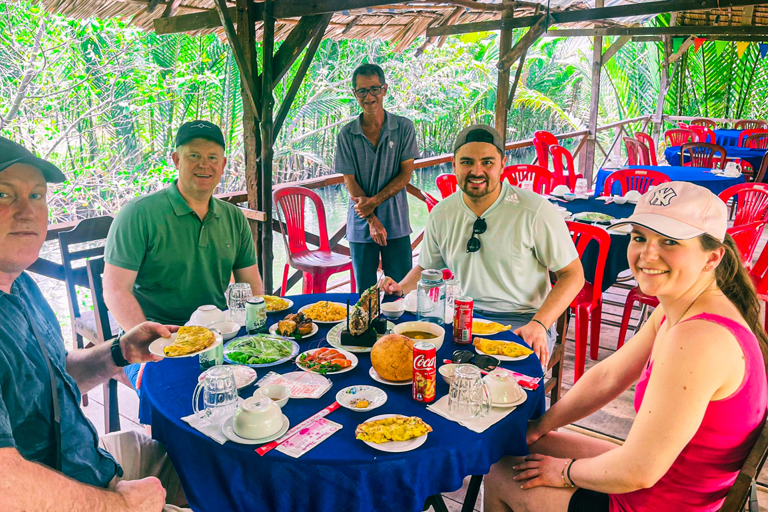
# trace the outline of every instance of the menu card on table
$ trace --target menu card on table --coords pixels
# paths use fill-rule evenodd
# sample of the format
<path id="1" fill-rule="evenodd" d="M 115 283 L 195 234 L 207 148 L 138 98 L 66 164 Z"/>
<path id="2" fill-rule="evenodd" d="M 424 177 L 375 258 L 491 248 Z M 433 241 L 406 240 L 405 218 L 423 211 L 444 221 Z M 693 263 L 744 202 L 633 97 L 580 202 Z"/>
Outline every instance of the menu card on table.
<path id="1" fill-rule="evenodd" d="M 306 453 L 336 432 L 343 428 L 342 425 L 324 418 L 321 418 L 303 429 L 277 446 L 276 450 L 292 457 L 297 458 Z"/>
<path id="2" fill-rule="evenodd" d="M 312 398 L 316 399 L 321 397 L 331 388 L 332 384 L 330 380 L 320 375 L 299 371 L 281 375 L 275 372 L 268 372 L 258 383 L 259 387 L 271 385 L 280 385 L 291 389 L 291 398 Z"/>

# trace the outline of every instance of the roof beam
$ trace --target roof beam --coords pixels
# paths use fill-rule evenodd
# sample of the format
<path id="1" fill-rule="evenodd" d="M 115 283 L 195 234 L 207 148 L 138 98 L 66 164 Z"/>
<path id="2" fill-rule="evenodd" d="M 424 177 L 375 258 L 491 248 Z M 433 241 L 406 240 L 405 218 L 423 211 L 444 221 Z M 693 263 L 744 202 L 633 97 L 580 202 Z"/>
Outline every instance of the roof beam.
<path id="1" fill-rule="evenodd" d="M 764 26 L 703 26 L 644 27 L 619 27 L 584 29 L 571 29 L 549 30 L 542 37 L 581 37 L 604 36 L 629 36 L 678 35 L 763 35 L 768 35 L 768 27 Z"/>
<path id="2" fill-rule="evenodd" d="M 602 55 L 601 60 L 601 64 L 603 65 L 609 61 L 630 39 L 630 36 L 622 36 L 614 42 Z"/>
<path id="3" fill-rule="evenodd" d="M 673 1 L 660 1 L 608 7 L 557 12 L 551 12 L 552 24 L 583 22 L 614 18 L 650 15 L 670 12 L 721 9 L 762 4 L 767 0 L 677 0 Z M 530 16 L 517 18 L 503 22 L 498 20 L 457 25 L 449 27 L 435 27 L 427 30 L 427 37 L 436 36 L 462 34 L 466 33 L 532 26 L 540 21 L 543 16 Z M 627 35 L 625 34 L 600 34 L 604 35 Z"/>
<path id="4" fill-rule="evenodd" d="M 501 70 L 509 69 L 513 62 L 517 61 L 528 49 L 546 30 L 546 25 L 547 17 L 543 16 L 539 22 L 528 30 L 517 42 L 499 61 L 497 68 Z"/>
<path id="5" fill-rule="evenodd" d="M 673 63 L 680 59 L 683 55 L 687 53 L 688 49 L 693 45 L 694 41 L 694 37 L 690 35 L 681 45 L 676 52 L 669 57 L 669 64 Z"/>
<path id="6" fill-rule="evenodd" d="M 325 21 L 322 15 L 315 16 L 304 16 L 286 38 L 274 56 L 273 61 L 273 88 L 277 85 L 288 71 L 312 38 L 313 38 L 320 23 L 324 21 L 323 30 L 323 35 L 330 19 Z"/>

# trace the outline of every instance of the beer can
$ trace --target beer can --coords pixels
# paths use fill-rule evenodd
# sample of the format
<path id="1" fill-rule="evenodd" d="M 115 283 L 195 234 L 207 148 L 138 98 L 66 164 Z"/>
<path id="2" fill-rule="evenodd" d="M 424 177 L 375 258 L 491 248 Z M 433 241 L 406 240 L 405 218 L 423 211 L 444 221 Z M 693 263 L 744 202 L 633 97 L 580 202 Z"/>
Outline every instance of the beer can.
<path id="1" fill-rule="evenodd" d="M 267 331 L 266 323 L 267 321 L 267 309 L 264 297 L 249 297 L 246 304 L 246 330 L 248 334 L 252 334 L 263 333 Z"/>
<path id="2" fill-rule="evenodd" d="M 453 330 L 453 340 L 455 344 L 466 345 L 471 343 L 473 314 L 474 302 L 472 298 L 468 296 L 462 296 L 455 299 Z"/>
<path id="3" fill-rule="evenodd" d="M 436 349 L 435 345 L 429 342 L 423 341 L 414 344 L 413 355 L 413 376 L 412 393 L 414 400 L 425 403 L 429 403 L 435 401 L 436 391 Z"/>

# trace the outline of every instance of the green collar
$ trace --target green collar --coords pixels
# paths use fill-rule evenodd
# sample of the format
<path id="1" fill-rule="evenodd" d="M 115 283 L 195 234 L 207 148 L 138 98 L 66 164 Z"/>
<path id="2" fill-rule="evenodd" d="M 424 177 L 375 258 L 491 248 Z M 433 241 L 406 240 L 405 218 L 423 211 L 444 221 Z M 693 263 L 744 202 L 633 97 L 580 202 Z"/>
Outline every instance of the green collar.
<path id="1" fill-rule="evenodd" d="M 178 188 L 178 179 L 175 179 L 170 186 L 165 189 L 169 200 L 176 215 L 179 216 L 183 216 L 192 213 L 193 209 L 189 206 L 181 194 Z M 209 201 L 209 214 L 211 214 L 218 219 L 219 216 L 219 207 L 216 201 L 212 196 Z"/>

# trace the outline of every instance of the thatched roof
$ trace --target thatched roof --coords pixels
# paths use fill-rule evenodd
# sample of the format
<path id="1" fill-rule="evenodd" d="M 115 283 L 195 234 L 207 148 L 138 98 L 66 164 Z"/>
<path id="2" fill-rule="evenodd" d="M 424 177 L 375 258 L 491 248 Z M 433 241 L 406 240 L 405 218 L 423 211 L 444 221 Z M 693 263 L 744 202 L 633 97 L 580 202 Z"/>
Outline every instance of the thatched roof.
<path id="1" fill-rule="evenodd" d="M 715 9 L 708 11 L 690 11 L 681 13 L 679 17 L 679 24 L 690 26 L 732 26 L 743 25 L 768 26 L 768 6 L 762 5 L 748 7 L 738 7 L 719 9 Z M 751 18 L 746 20 L 742 20 L 745 10 Z"/>

